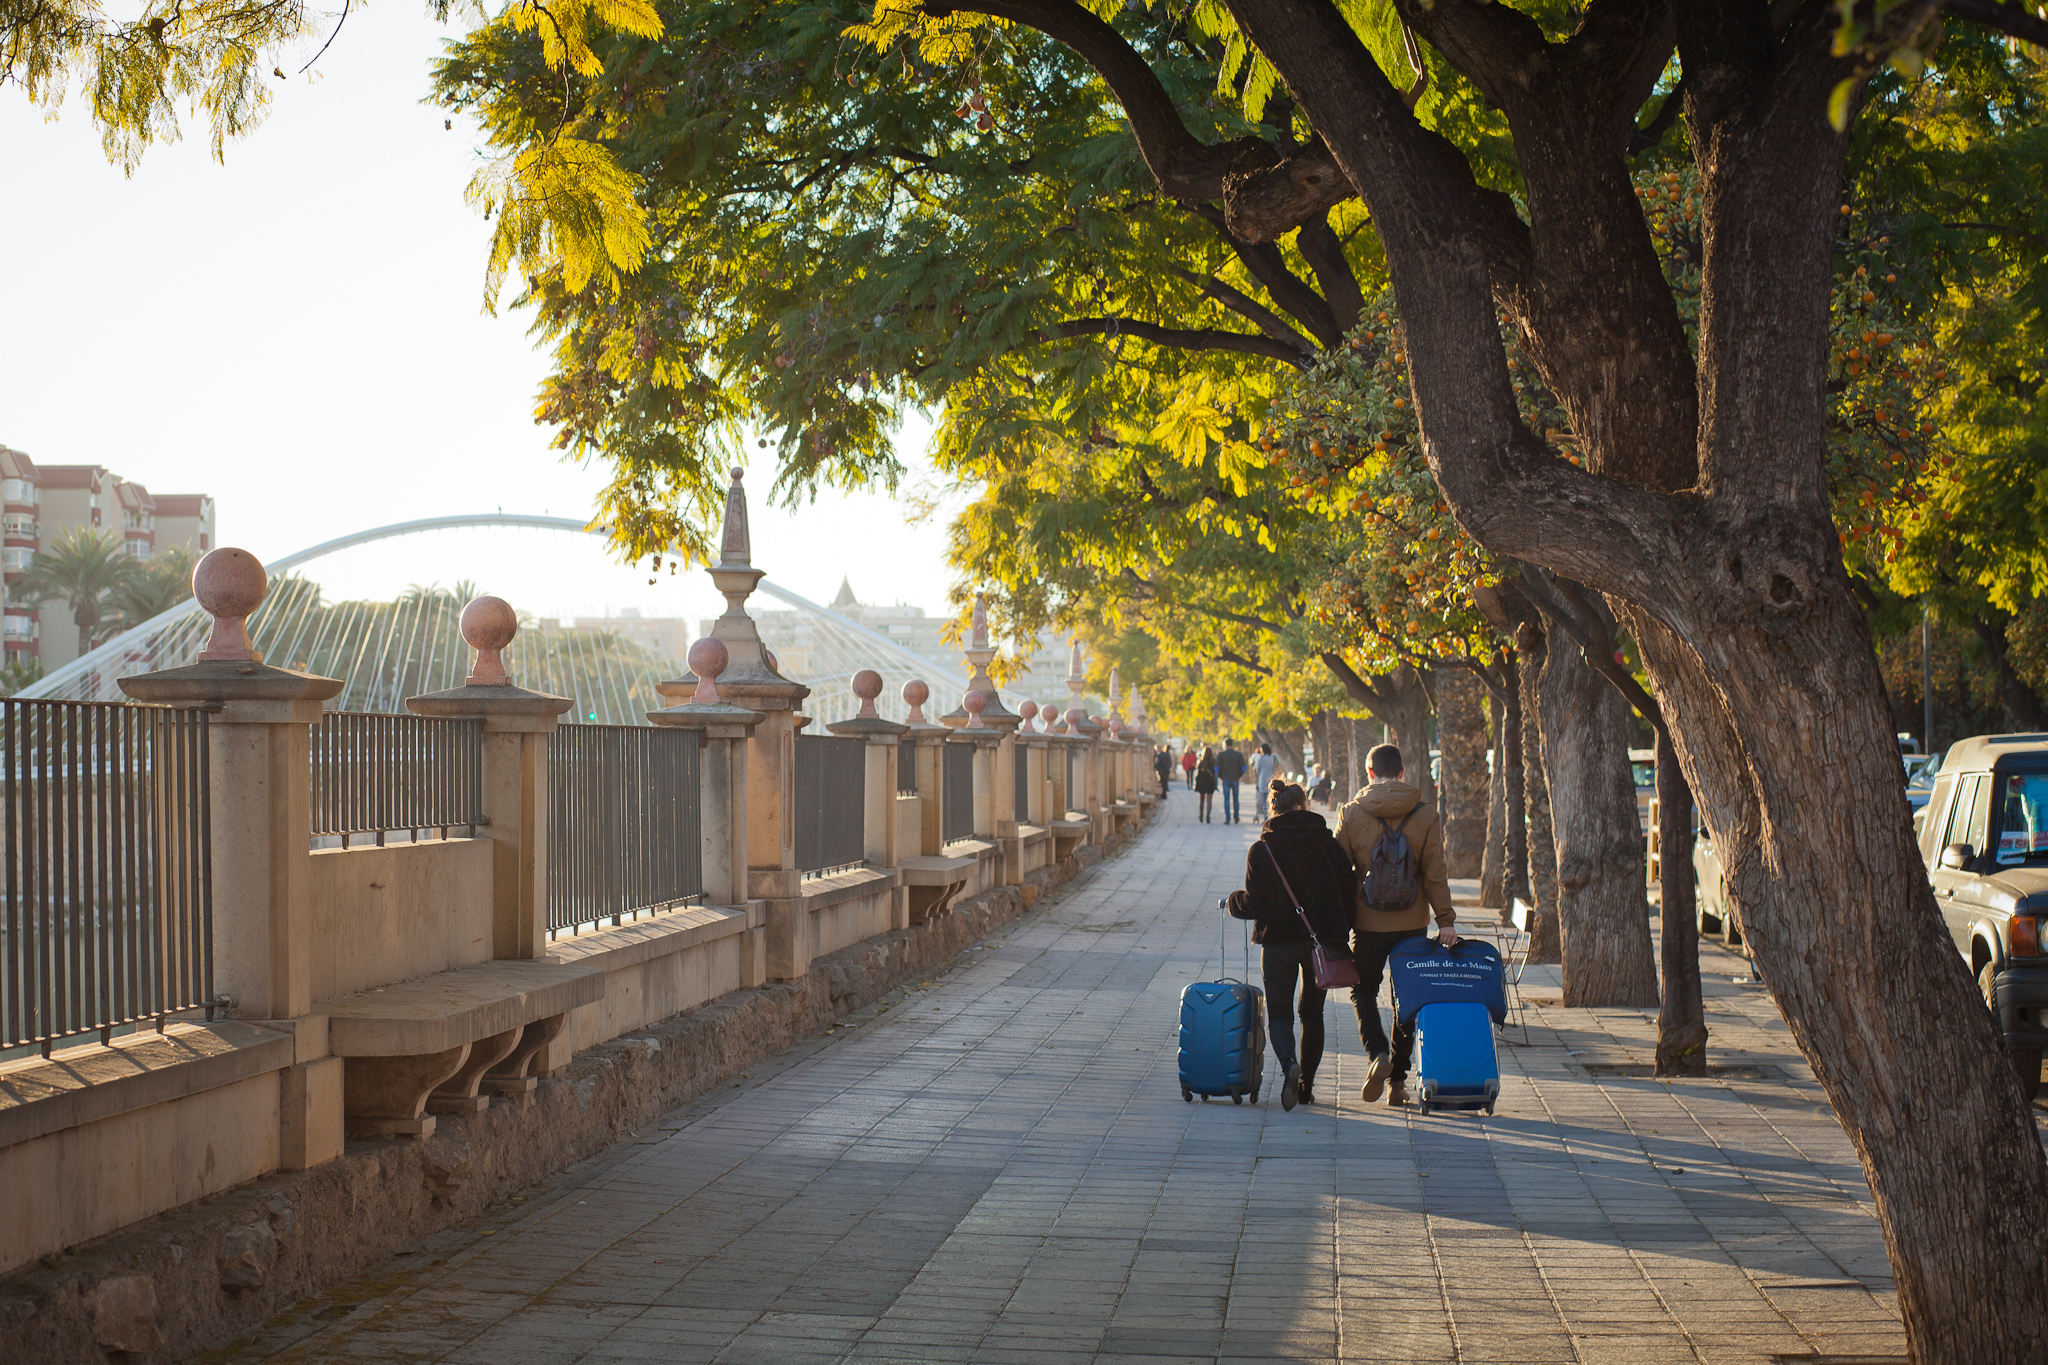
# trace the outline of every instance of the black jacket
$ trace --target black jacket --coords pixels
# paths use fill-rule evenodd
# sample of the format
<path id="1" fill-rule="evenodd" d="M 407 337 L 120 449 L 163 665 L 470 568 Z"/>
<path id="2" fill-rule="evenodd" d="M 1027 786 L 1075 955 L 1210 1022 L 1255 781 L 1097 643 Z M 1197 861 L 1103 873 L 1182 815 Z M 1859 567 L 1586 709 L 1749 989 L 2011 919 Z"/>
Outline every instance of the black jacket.
<path id="1" fill-rule="evenodd" d="M 1348 946 L 1355 874 L 1352 862 L 1338 845 L 1323 816 L 1307 810 L 1294 810 L 1272 818 L 1264 825 L 1261 838 L 1248 850 L 1245 889 L 1230 896 L 1230 914 L 1254 921 L 1254 942 L 1301 943 L 1309 940 L 1274 862 L 1305 907 L 1318 939 L 1328 948 Z"/>
<path id="2" fill-rule="evenodd" d="M 1227 747 L 1216 757 L 1216 774 L 1224 782 L 1237 782 L 1243 778 L 1246 768 L 1246 758 L 1240 751 Z"/>

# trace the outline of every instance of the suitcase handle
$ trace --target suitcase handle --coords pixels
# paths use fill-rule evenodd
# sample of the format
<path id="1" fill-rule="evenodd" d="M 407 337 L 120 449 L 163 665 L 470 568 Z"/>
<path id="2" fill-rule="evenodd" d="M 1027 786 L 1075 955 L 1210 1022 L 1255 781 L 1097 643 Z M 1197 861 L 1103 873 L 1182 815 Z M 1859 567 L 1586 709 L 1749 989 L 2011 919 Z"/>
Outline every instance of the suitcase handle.
<path id="1" fill-rule="evenodd" d="M 1227 976 L 1227 924 L 1230 918 L 1228 908 L 1229 900 L 1227 896 L 1219 899 L 1218 906 L 1220 914 L 1219 925 L 1219 973 L 1223 974 L 1218 979 L 1231 980 Z M 1244 923 L 1244 951 L 1245 975 L 1242 979 L 1242 984 L 1250 985 L 1250 941 L 1249 936 L 1250 920 Z"/>

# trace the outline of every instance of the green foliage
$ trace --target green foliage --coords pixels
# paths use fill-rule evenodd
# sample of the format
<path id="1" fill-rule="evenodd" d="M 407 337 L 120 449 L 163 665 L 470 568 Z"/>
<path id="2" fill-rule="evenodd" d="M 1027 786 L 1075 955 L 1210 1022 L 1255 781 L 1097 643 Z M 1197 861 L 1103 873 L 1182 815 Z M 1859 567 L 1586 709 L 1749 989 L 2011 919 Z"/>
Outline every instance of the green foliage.
<path id="1" fill-rule="evenodd" d="M 108 604 L 116 620 L 116 633 L 141 625 L 192 596 L 191 577 L 194 561 L 190 552 L 181 546 L 173 546 L 154 556 L 151 560 L 138 563 L 134 572 L 109 595 Z"/>
<path id="2" fill-rule="evenodd" d="M 81 526 L 69 528 L 40 550 L 13 590 L 18 601 L 36 607 L 61 600 L 72 608 L 72 618 L 79 631 L 79 654 L 96 645 L 100 625 L 110 613 L 117 595 L 140 574 L 138 563 L 126 551 L 120 536 Z"/>

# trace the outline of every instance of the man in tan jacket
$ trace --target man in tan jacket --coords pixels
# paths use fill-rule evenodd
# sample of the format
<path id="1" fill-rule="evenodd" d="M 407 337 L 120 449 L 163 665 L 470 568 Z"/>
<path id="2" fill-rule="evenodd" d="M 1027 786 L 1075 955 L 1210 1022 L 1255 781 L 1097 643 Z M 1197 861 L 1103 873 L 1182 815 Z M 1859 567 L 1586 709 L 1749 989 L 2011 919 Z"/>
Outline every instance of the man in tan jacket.
<path id="1" fill-rule="evenodd" d="M 1404 762 L 1397 747 L 1383 743 L 1368 754 L 1369 784 L 1342 809 L 1335 838 L 1359 873 L 1353 878 L 1354 914 L 1353 944 L 1361 984 L 1352 989 L 1354 1007 L 1369 1062 L 1360 1098 L 1369 1103 L 1378 1100 L 1384 1088 L 1390 1107 L 1407 1104 L 1405 1078 L 1412 1062 L 1414 1026 L 1397 1024 L 1390 1047 L 1377 1002 L 1390 950 L 1401 941 L 1427 932 L 1432 910 L 1441 941 L 1447 946 L 1457 941 L 1441 821 L 1416 787 L 1405 782 Z M 1367 906 L 1359 892 L 1359 882 L 1369 868 L 1374 846 L 1388 829 L 1399 829 L 1411 849 L 1417 894 L 1408 909 L 1389 912 Z"/>

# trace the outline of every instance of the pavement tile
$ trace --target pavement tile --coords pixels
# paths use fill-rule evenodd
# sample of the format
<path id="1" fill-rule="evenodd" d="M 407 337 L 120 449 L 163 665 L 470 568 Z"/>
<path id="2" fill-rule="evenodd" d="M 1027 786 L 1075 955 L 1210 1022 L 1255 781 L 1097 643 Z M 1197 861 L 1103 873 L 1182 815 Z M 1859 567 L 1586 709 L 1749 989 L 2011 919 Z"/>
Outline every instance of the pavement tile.
<path id="1" fill-rule="evenodd" d="M 1780 1073 L 1769 1082 L 1589 1077 L 1587 1063 L 1648 1059 L 1655 1022 L 1642 1011 L 1527 1007 L 1530 1043 L 1503 1041 L 1500 1112 L 1431 1114 L 1357 1102 L 1363 1059 L 1346 1001 L 1331 1007 L 1318 1105 L 1281 1112 L 1271 1060 L 1263 1104 L 1182 1103 L 1175 1078 L 1177 998 L 1185 984 L 1218 976 L 1216 899 L 1237 884 L 1254 826 L 1197 825 L 1179 793 L 1146 835 L 950 965 L 654 1123 L 607 1152 L 201 1357 L 209 1365 L 252 1362 L 690 1362 L 1216 1365 L 1278 1360 L 1505 1365 L 1767 1362 L 1774 1352 L 1903 1355 L 1895 1295 L 1860 1167 L 1764 991 L 1718 948 L 1703 946 L 1711 1046 Z M 1556 999 L 1558 968 L 1534 966 L 1524 999 Z M 1233 925 L 1229 972 L 1243 971 Z"/>

